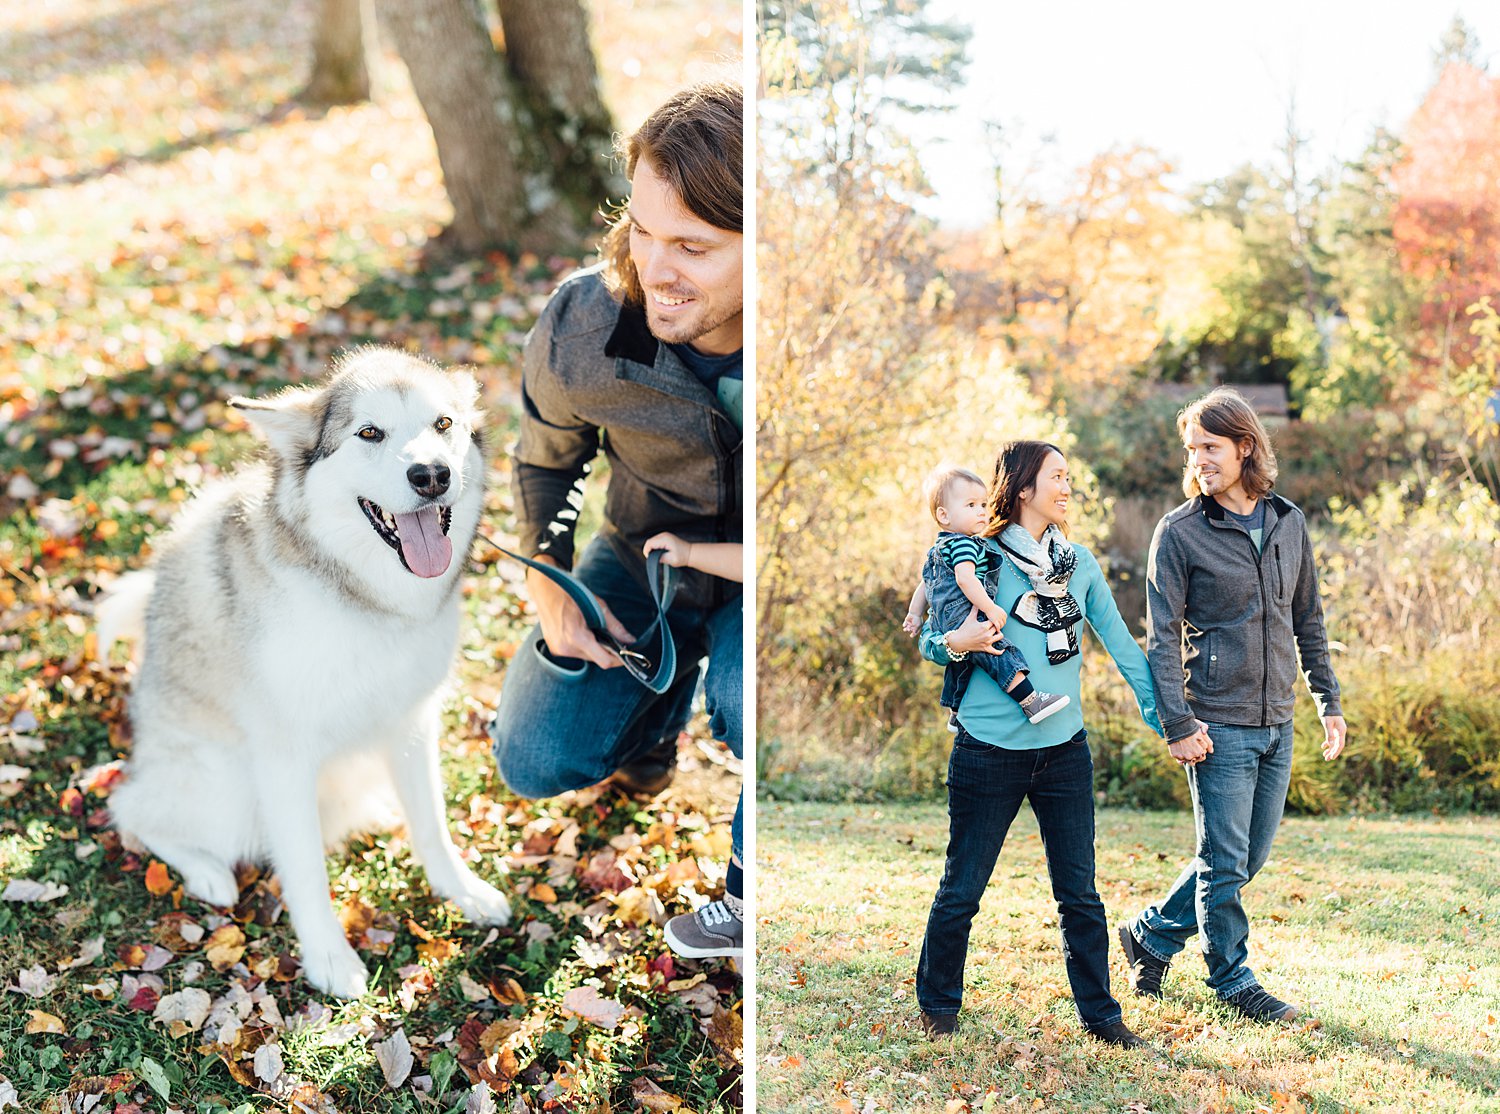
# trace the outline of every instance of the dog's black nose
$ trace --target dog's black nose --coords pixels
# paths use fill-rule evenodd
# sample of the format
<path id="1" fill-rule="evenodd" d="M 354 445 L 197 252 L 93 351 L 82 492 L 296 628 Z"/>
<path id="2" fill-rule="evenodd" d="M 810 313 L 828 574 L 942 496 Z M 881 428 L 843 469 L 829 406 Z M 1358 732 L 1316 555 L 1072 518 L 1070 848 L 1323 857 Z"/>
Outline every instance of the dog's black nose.
<path id="1" fill-rule="evenodd" d="M 410 484 L 418 494 L 429 497 L 440 496 L 448 490 L 451 476 L 450 469 L 444 464 L 431 465 L 419 463 L 410 466 L 407 471 L 407 477 Z"/>

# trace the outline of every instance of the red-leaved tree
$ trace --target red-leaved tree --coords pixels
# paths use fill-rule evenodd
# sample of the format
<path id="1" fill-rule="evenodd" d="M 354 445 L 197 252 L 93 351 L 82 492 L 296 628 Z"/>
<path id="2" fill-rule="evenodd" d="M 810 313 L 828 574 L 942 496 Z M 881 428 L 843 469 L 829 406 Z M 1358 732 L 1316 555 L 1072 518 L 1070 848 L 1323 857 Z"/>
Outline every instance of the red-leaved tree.
<path id="1" fill-rule="evenodd" d="M 1466 309 L 1485 295 L 1500 295 L 1500 123 L 1500 80 L 1465 62 L 1448 63 L 1405 129 L 1405 156 L 1393 172 L 1398 197 L 1393 229 L 1401 267 L 1426 288 L 1421 314 L 1420 358 L 1432 370 L 1472 361 L 1474 342 Z"/>

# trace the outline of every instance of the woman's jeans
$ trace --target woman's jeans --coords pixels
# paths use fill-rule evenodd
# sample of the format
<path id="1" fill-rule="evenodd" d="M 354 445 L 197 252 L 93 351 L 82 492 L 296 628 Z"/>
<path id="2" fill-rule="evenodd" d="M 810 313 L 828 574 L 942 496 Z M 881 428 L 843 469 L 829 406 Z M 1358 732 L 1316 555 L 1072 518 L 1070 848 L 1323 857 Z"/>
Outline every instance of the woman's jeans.
<path id="1" fill-rule="evenodd" d="M 533 630 L 506 670 L 496 714 L 490 728 L 499 775 L 514 792 L 528 798 L 543 798 L 597 783 L 664 740 L 675 739 L 689 716 L 703 658 L 707 661 L 704 686 L 710 731 L 738 757 L 742 756 L 742 600 L 738 597 L 712 610 L 674 604 L 667 615 L 679 651 L 677 675 L 665 694 L 654 694 L 622 668 L 604 670 L 581 660 L 553 660 L 540 653 L 540 627 Z M 656 614 L 649 593 L 621 564 L 606 540 L 598 536 L 587 546 L 573 572 L 633 633 L 644 631 Z M 732 852 L 741 858 L 743 800 L 736 808 L 732 829 Z"/>
<path id="2" fill-rule="evenodd" d="M 1159 959 L 1170 961 L 1194 934 L 1201 934 L 1201 945 L 1209 971 L 1207 985 L 1225 998 L 1258 981 L 1246 963 L 1249 923 L 1240 899 L 1241 889 L 1266 862 L 1284 810 L 1292 763 L 1293 731 L 1291 722 L 1265 727 L 1207 724 L 1214 749 L 1201 763 L 1186 768 L 1193 802 L 1197 852 L 1161 903 L 1148 908 L 1129 927 L 1140 944 Z"/>
<path id="3" fill-rule="evenodd" d="M 948 781 L 950 834 L 943 877 L 930 913 L 917 973 L 917 998 L 921 1009 L 928 1014 L 954 1014 L 960 1010 L 970 927 L 1010 826 L 1023 800 L 1028 798 L 1039 825 L 1060 922 L 1067 971 L 1077 1011 L 1085 1028 L 1096 1029 L 1121 1020 L 1121 1008 L 1109 990 L 1107 918 L 1095 886 L 1094 809 L 1091 756 L 1084 730 L 1064 744 L 1036 750 L 1010 750 L 980 742 L 960 728 L 950 758 Z"/>

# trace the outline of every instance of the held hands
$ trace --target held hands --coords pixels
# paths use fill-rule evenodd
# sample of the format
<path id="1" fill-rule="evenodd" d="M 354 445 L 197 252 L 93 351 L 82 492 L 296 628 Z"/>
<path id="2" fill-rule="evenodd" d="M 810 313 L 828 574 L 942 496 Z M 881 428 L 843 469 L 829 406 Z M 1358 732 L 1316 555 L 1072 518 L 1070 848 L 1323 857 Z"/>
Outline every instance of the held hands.
<path id="1" fill-rule="evenodd" d="M 1325 761 L 1331 761 L 1339 757 L 1344 748 L 1347 734 L 1346 722 L 1342 716 L 1327 716 L 1322 719 L 1325 730 L 1325 739 L 1322 745 L 1322 753 Z"/>
<path id="2" fill-rule="evenodd" d="M 1213 751 L 1212 741 L 1208 734 L 1206 725 L 1201 721 L 1197 721 L 1197 729 L 1193 734 L 1170 743 L 1168 749 L 1173 758 L 1186 767 L 1198 764 Z"/>
<path id="3" fill-rule="evenodd" d="M 527 570 L 527 585 L 531 600 L 536 608 L 543 636 L 549 652 L 554 656 L 585 659 L 603 669 L 617 668 L 622 664 L 619 657 L 604 645 L 589 631 L 581 611 L 564 590 L 540 572 Z M 635 641 L 635 636 L 624 627 L 601 599 L 600 603 L 609 633 L 622 642 L 629 643 Z M 536 559 L 555 564 L 542 555 Z"/>

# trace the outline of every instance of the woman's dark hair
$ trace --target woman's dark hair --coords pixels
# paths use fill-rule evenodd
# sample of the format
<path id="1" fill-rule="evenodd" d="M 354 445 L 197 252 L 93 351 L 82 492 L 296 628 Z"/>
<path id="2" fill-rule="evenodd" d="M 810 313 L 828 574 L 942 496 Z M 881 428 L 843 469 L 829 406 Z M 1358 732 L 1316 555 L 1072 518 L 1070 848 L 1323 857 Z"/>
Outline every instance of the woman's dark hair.
<path id="1" fill-rule="evenodd" d="M 1008 525 L 1018 520 L 1021 493 L 1035 485 L 1043 464 L 1050 454 L 1066 455 L 1055 445 L 1047 442 L 1031 440 L 1020 440 L 1004 443 L 997 454 L 994 475 L 989 488 L 988 501 L 989 521 L 985 531 L 985 536 L 996 536 Z"/>
<path id="2" fill-rule="evenodd" d="M 625 161 L 627 177 L 633 177 L 640 161 L 644 158 L 689 213 L 716 228 L 734 232 L 743 232 L 742 89 L 737 83 L 713 80 L 684 89 L 662 104 L 629 138 L 617 138 L 617 155 Z M 644 305 L 645 297 L 629 250 L 630 217 L 627 201 L 612 215 L 612 224 L 601 246 L 605 281 L 610 290 L 630 305 Z"/>

